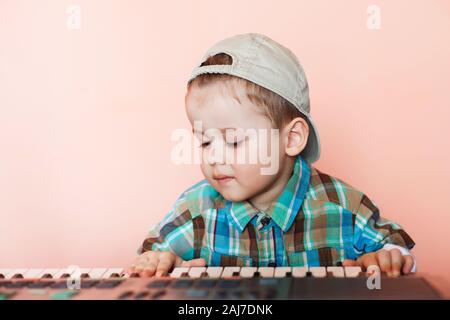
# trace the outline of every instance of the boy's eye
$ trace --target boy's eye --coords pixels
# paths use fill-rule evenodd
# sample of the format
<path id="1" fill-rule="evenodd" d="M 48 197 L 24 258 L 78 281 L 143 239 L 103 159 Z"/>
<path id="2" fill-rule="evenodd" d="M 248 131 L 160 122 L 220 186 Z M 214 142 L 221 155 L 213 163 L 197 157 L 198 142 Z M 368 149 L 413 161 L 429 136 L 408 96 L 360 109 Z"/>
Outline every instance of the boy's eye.
<path id="1" fill-rule="evenodd" d="M 237 147 L 245 140 L 240 140 L 242 141 L 237 141 L 228 143 L 228 145 L 235 147 Z"/>

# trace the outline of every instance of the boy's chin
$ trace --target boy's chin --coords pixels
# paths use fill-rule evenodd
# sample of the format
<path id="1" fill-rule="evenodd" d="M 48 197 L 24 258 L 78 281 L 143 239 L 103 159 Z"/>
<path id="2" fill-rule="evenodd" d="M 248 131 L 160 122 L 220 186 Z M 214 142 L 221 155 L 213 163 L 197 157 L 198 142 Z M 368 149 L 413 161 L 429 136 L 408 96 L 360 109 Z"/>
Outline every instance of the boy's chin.
<path id="1" fill-rule="evenodd" d="M 227 189 L 229 190 L 221 190 L 219 191 L 224 198 L 229 201 L 236 202 L 244 201 L 244 200 L 248 199 L 248 196 L 240 193 L 236 191 Z"/>

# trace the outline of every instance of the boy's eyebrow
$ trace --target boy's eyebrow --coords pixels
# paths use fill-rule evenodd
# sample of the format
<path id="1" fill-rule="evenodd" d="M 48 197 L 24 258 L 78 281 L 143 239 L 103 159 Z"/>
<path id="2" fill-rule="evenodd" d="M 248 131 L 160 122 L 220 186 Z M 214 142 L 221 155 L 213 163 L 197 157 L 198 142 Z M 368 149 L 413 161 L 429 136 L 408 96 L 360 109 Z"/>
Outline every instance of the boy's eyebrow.
<path id="1" fill-rule="evenodd" d="M 222 133 L 223 135 L 225 132 L 225 130 L 230 129 L 237 130 L 237 128 L 231 127 L 228 127 L 224 128 L 218 128 L 218 131 L 219 129 Z M 193 129 L 195 128 L 192 128 L 192 132 L 194 133 L 196 132 L 203 133 L 203 131 L 195 130 Z"/>

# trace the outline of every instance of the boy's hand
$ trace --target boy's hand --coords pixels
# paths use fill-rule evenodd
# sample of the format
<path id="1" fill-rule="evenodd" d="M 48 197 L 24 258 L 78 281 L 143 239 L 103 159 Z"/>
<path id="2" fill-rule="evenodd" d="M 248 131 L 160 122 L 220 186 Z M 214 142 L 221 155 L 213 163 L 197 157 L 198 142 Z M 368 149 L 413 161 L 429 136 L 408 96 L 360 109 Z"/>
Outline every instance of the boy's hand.
<path id="1" fill-rule="evenodd" d="M 410 273 L 414 265 L 414 261 L 412 255 L 407 255 L 405 256 L 397 249 L 388 250 L 382 249 L 376 252 L 368 253 L 363 255 L 356 260 L 343 260 L 343 266 L 360 266 L 363 270 L 367 270 L 368 266 L 374 265 L 378 266 L 382 272 L 386 272 L 388 276 L 398 277 L 401 274 L 406 274 Z"/>
<path id="2" fill-rule="evenodd" d="M 201 258 L 185 261 L 171 252 L 157 251 L 147 251 L 140 255 L 136 258 L 134 264 L 127 270 L 128 274 L 137 273 L 141 276 L 145 276 L 150 277 L 154 275 L 158 277 L 165 275 L 175 266 L 190 267 L 201 267 L 206 265 L 206 261 Z"/>

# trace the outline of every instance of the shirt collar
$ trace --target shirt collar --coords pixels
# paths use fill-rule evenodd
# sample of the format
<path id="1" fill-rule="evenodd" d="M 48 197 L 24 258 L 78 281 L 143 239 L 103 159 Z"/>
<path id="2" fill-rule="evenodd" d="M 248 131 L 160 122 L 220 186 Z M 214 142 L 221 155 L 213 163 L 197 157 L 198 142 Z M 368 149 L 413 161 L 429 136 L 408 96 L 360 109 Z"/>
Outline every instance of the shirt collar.
<path id="1" fill-rule="evenodd" d="M 301 156 L 297 156 L 295 160 L 293 173 L 290 178 L 284 189 L 276 201 L 272 203 L 268 209 L 263 212 L 264 213 L 272 218 L 275 223 L 284 231 L 287 231 L 291 226 L 302 204 L 310 182 L 310 166 Z M 228 213 L 231 220 L 241 232 L 243 231 L 250 220 L 261 211 L 256 208 L 247 201 L 242 201 L 238 202 L 232 202 Z"/>

